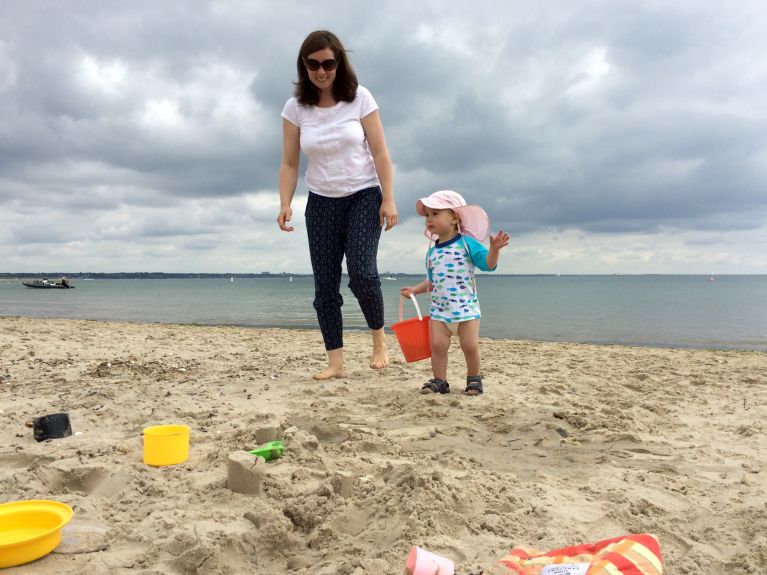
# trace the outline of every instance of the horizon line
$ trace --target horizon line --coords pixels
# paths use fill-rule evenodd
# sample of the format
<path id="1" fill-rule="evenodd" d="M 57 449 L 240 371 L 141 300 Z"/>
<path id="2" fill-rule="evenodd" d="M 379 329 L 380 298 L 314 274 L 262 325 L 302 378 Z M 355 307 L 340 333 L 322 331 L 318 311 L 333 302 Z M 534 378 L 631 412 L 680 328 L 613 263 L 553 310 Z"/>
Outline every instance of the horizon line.
<path id="1" fill-rule="evenodd" d="M 119 276 L 157 276 L 212 277 L 254 278 L 275 277 L 312 277 L 313 273 L 307 272 L 165 272 L 146 271 L 102 272 L 72 272 L 51 271 L 47 272 L 0 272 L 0 278 L 11 279 L 30 277 L 58 277 Z M 689 276 L 756 276 L 767 275 L 767 273 L 746 273 L 742 272 L 722 273 L 680 272 L 571 272 L 564 273 L 552 272 L 532 272 L 506 273 L 486 272 L 477 275 L 489 277 L 539 276 L 566 277 L 589 276 Z M 379 277 L 383 278 L 397 276 L 424 276 L 423 272 L 387 272 L 379 272 Z M 348 276 L 347 272 L 343 272 L 342 276 Z"/>

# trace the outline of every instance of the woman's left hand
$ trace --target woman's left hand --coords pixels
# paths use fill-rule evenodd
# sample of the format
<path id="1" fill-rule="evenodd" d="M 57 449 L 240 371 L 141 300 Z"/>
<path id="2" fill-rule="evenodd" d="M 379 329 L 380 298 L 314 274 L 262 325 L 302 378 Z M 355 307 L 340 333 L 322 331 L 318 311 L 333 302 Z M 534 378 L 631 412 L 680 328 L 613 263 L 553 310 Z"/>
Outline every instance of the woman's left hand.
<path id="1" fill-rule="evenodd" d="M 398 213 L 394 200 L 383 200 L 379 212 L 380 221 L 379 225 L 382 226 L 386 223 L 385 231 L 387 231 L 394 227 L 398 222 Z"/>

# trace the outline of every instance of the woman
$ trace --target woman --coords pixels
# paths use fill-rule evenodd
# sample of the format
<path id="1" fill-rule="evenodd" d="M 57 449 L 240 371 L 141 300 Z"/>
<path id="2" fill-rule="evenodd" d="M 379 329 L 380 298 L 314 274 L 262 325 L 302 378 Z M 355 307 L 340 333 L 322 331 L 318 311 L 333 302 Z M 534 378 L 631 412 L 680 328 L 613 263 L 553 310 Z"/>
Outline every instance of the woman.
<path id="1" fill-rule="evenodd" d="M 388 365 L 384 328 L 383 300 L 376 262 L 378 244 L 382 226 L 388 231 L 397 224 L 398 218 L 392 187 L 392 167 L 376 102 L 368 90 L 359 85 L 340 40 L 329 31 L 315 31 L 308 35 L 301 47 L 297 61 L 298 80 L 293 97 L 288 100 L 283 110 L 283 152 L 279 175 L 280 212 L 276 222 L 283 231 L 291 232 L 295 229 L 287 224 L 292 218 L 291 202 L 297 185 L 300 151 L 308 159 L 305 179 L 309 192 L 305 215 L 315 287 L 314 303 L 328 358 L 328 367 L 312 377 L 317 380 L 345 377 L 340 287 L 343 259 L 345 255 L 350 289 L 358 301 L 373 336 L 373 347 L 370 366 L 376 370 Z"/>

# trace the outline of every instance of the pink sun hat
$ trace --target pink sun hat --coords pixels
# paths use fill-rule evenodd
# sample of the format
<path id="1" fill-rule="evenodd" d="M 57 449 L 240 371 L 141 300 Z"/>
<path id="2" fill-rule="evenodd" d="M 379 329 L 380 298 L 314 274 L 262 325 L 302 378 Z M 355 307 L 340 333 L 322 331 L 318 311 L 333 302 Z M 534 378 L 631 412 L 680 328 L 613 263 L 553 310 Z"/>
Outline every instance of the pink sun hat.
<path id="1" fill-rule="evenodd" d="M 419 215 L 425 216 L 425 208 L 440 209 L 451 209 L 457 213 L 460 219 L 459 226 L 461 233 L 472 237 L 481 242 L 486 239 L 490 226 L 490 218 L 479 205 L 467 205 L 465 199 L 455 191 L 443 190 L 432 193 L 428 197 L 419 199 L 416 204 L 416 210 Z M 436 241 L 438 238 L 425 229 L 424 234 L 428 238 Z"/>

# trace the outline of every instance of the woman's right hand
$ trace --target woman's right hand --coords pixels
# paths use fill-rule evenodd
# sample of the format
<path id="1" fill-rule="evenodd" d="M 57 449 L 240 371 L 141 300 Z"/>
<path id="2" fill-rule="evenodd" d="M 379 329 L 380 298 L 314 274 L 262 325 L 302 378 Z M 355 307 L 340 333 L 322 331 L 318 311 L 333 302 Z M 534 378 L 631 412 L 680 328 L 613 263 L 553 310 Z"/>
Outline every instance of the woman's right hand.
<path id="1" fill-rule="evenodd" d="M 413 288 L 411 287 L 404 287 L 402 288 L 401 289 L 401 296 L 405 298 L 409 298 L 413 296 L 414 295 Z"/>
<path id="2" fill-rule="evenodd" d="M 286 224 L 291 220 L 292 214 L 292 210 L 290 206 L 286 206 L 281 208 L 280 212 L 277 219 L 277 222 L 281 230 L 288 232 L 292 232 L 295 228 Z"/>

